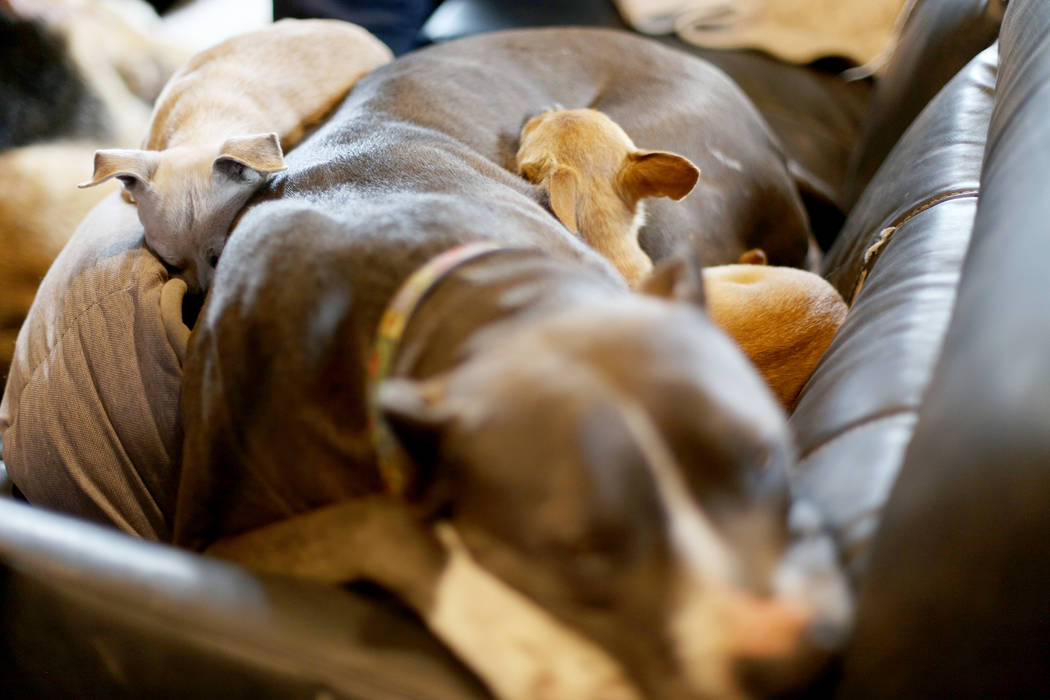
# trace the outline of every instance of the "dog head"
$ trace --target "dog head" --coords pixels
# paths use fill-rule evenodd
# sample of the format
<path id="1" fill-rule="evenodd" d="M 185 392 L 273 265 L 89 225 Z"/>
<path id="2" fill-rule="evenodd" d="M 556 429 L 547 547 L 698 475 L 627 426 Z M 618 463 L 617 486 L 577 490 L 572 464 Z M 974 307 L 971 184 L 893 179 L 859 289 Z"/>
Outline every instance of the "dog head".
<path id="1" fill-rule="evenodd" d="M 554 109 L 544 112 L 529 120 L 522 129 L 517 161 L 519 172 L 532 183 L 545 185 L 549 194 L 552 211 L 570 231 L 576 232 L 594 219 L 634 217 L 639 200 L 648 197 L 668 197 L 677 200 L 686 196 L 696 184 L 701 171 L 686 158 L 669 152 L 639 150 L 620 126 L 600 111 L 585 108 L 572 110 Z"/>
<path id="2" fill-rule="evenodd" d="M 812 601 L 782 596 L 777 584 L 788 538 L 786 473 L 793 455 L 784 414 L 740 352 L 694 306 L 634 296 L 611 299 L 608 305 L 569 310 L 477 342 L 466 361 L 447 373 L 421 381 L 393 378 L 382 385 L 378 396 L 385 417 L 420 469 L 409 496 L 449 521 L 479 563 L 609 650 L 648 693 L 663 697 L 732 697 L 755 689 L 756 669 L 775 669 L 779 684 L 819 657 L 808 644 L 807 632 L 820 616 Z"/>
<path id="3" fill-rule="evenodd" d="M 227 139 L 218 146 L 178 146 L 161 151 L 119 149 L 101 150 L 95 153 L 93 179 L 78 186 L 90 187 L 116 177 L 122 182 L 126 193 L 138 206 L 139 217 L 144 227 L 146 244 L 166 263 L 177 269 L 192 288 L 202 290 L 208 288 L 234 218 L 252 194 L 270 174 L 286 168 L 277 134 L 269 133 Z"/>

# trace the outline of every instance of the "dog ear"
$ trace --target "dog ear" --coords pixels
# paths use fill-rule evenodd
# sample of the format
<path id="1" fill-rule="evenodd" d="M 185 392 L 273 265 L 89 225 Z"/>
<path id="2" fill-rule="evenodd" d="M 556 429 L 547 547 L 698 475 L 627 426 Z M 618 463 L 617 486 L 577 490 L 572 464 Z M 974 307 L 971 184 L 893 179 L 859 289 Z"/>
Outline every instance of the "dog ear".
<path id="1" fill-rule="evenodd" d="M 753 248 L 743 253 L 738 260 L 738 264 L 763 265 L 768 265 L 768 258 L 764 250 L 760 248 Z"/>
<path id="2" fill-rule="evenodd" d="M 687 253 L 679 253 L 658 262 L 648 276 L 639 283 L 638 290 L 646 294 L 667 299 L 691 303 L 699 307 L 704 307 L 706 303 L 701 265 L 694 255 Z"/>
<path id="3" fill-rule="evenodd" d="M 86 188 L 100 184 L 114 177 L 120 179 L 127 191 L 132 192 L 139 186 L 148 183 L 152 177 L 153 167 L 153 162 L 148 151 L 129 149 L 108 149 L 96 151 L 94 155 L 94 172 L 91 180 L 78 184 L 77 188 Z"/>
<path id="4" fill-rule="evenodd" d="M 551 165 L 550 159 L 546 157 L 533 158 L 533 159 L 522 161 L 519 156 L 517 165 L 519 173 L 532 184 L 540 184 L 544 178 L 544 174 L 550 169 Z"/>
<path id="5" fill-rule="evenodd" d="M 657 151 L 635 151 L 627 156 L 626 160 L 620 171 L 620 184 L 629 199 L 636 201 L 646 197 L 669 197 L 678 201 L 689 194 L 699 179 L 700 171 L 693 163 L 686 158 L 669 152 Z"/>
<path id="6" fill-rule="evenodd" d="M 219 156 L 213 161 L 213 169 L 233 180 L 251 182 L 261 181 L 268 174 L 286 169 L 283 154 L 277 134 L 271 133 L 229 138 L 222 145 Z"/>
<path id="7" fill-rule="evenodd" d="M 566 227 L 570 232 L 578 233 L 576 214 L 577 192 L 577 180 L 575 172 L 570 168 L 557 165 L 546 180 L 551 209 L 554 214 Z"/>
<path id="8" fill-rule="evenodd" d="M 399 446 L 411 457 L 411 473 L 405 475 L 408 494 L 417 498 L 433 490 L 438 464 L 438 450 L 442 431 L 454 420 L 454 416 L 444 402 L 444 381 L 440 379 L 417 381 L 397 378 L 384 380 L 379 386 L 376 398 L 380 415 L 396 438 Z"/>

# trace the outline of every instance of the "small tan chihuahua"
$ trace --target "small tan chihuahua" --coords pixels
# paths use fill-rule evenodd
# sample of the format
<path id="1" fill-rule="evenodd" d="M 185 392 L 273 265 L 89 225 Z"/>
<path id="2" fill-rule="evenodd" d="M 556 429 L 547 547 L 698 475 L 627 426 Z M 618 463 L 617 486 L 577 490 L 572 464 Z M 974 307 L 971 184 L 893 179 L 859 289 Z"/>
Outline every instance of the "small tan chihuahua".
<path id="1" fill-rule="evenodd" d="M 644 222 L 643 198 L 665 196 L 679 201 L 692 190 L 700 175 L 699 169 L 685 157 L 668 152 L 639 150 L 621 127 L 602 112 L 587 108 L 570 110 L 555 108 L 531 118 L 522 129 L 516 160 L 517 171 L 531 182 L 546 186 L 552 212 L 571 231 L 579 234 L 593 248 L 610 260 L 633 287 L 652 269 L 652 262 L 638 244 L 638 232 Z"/>
<path id="2" fill-rule="evenodd" d="M 285 19 L 260 30 L 239 35 L 195 55 L 169 81 L 158 98 L 142 150 L 112 149 L 95 152 L 93 179 L 78 186 L 91 187 L 115 177 L 121 180 L 129 198 L 137 204 L 147 244 L 162 260 L 179 270 L 192 289 L 207 290 L 234 217 L 270 174 L 287 168 L 282 154 L 301 139 L 305 129 L 323 118 L 361 77 L 394 58 L 387 46 L 358 25 L 334 20 L 297 20 Z"/>

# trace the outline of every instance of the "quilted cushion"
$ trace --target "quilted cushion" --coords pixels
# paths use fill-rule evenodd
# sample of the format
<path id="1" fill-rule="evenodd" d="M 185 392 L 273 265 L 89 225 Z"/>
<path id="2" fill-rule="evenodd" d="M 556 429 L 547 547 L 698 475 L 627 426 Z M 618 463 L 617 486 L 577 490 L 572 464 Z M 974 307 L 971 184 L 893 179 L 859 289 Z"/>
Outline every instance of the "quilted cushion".
<path id="1" fill-rule="evenodd" d="M 174 471 L 182 441 L 179 420 L 182 362 L 190 331 L 181 317 L 186 284 L 170 278 L 166 268 L 143 245 L 141 228 L 134 209 L 114 193 L 88 215 L 46 275 L 17 340 L 14 357 L 0 409 L 0 430 L 9 477 L 30 502 L 112 525 L 133 534 L 163 541 L 170 537 L 169 517 L 174 494 Z"/>

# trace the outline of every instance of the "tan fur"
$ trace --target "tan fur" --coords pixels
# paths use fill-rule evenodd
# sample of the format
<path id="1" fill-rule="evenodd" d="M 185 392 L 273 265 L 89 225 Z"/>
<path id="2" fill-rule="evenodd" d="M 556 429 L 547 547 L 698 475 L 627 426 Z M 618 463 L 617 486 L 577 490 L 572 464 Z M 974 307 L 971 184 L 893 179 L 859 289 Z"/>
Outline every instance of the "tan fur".
<path id="1" fill-rule="evenodd" d="M 845 318 L 847 306 L 837 291 L 819 275 L 793 268 L 746 264 L 705 267 L 703 274 L 707 311 L 711 318 L 731 335 L 760 371 L 782 404 L 789 410 L 793 408 L 799 393 Z"/>
<path id="2" fill-rule="evenodd" d="M 652 262 L 639 245 L 638 232 L 645 218 L 641 200 L 646 197 L 663 196 L 680 199 L 689 193 L 699 177 L 699 170 L 686 158 L 670 153 L 639 150 L 620 126 L 599 111 L 591 109 L 554 109 L 530 119 L 522 130 L 516 165 L 519 172 L 531 182 L 547 186 L 552 211 L 570 231 L 578 232 L 586 242 L 612 262 L 630 284 L 635 285 L 652 269 Z"/>
<path id="3" fill-rule="evenodd" d="M 11 149 L 0 155 L 0 226 L 0 277 L 3 281 L 3 292 L 0 296 L 0 381 L 7 375 L 18 331 L 33 301 L 41 279 L 84 215 L 115 188 L 106 186 L 93 191 L 79 191 L 74 187 L 83 177 L 82 165 L 97 148 L 134 143 L 148 124 L 150 105 L 166 80 L 189 54 L 157 38 L 154 30 L 161 20 L 149 5 L 138 0 L 3 0 L 0 4 L 18 18 L 39 23 L 65 41 L 68 56 L 89 89 L 105 109 L 109 135 L 105 141 L 56 141 Z"/>
<path id="4" fill-rule="evenodd" d="M 96 154 L 93 178 L 81 186 L 89 187 L 117 176 L 137 203 L 149 247 L 170 265 L 179 268 L 192 287 L 207 288 L 229 228 L 238 211 L 269 174 L 284 169 L 283 151 L 295 145 L 306 129 L 327 114 L 360 78 L 393 58 L 388 48 L 364 29 L 349 23 L 331 20 L 283 20 L 263 29 L 235 37 L 195 55 L 167 84 L 158 99 L 142 150 L 101 151 Z"/>
<path id="5" fill-rule="evenodd" d="M 79 163 L 94 150 L 94 144 L 73 142 L 34 145 L 6 151 L 0 155 L 0 222 L 0 278 L 3 282 L 3 292 L 0 296 L 0 378 L 5 377 L 12 358 L 16 336 L 35 296 L 38 285 L 54 259 L 85 214 L 116 187 L 105 187 L 90 191 L 78 191 L 73 186 L 80 177 Z"/>

